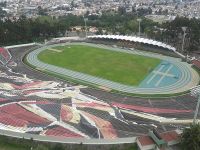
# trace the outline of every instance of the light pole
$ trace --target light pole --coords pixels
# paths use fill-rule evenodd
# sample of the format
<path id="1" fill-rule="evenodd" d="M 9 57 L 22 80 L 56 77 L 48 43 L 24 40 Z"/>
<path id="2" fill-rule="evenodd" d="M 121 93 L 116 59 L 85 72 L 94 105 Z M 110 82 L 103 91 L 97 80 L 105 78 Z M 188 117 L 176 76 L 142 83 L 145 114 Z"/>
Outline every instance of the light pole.
<path id="1" fill-rule="evenodd" d="M 181 49 L 183 54 L 184 50 L 184 46 L 186 33 L 187 27 L 182 27 L 182 31 L 184 32 L 183 37 L 182 45 L 182 49 Z"/>
<path id="2" fill-rule="evenodd" d="M 84 18 L 84 15 L 83 17 L 85 25 L 85 34 L 87 39 L 87 26 L 86 21 L 88 21 L 88 18 Z"/>
<path id="3" fill-rule="evenodd" d="M 161 40 L 163 40 L 163 34 L 162 36 L 164 29 L 162 28 L 160 28 L 161 34 Z"/>
<path id="4" fill-rule="evenodd" d="M 141 29 L 140 24 L 142 20 L 142 19 L 141 20 L 140 18 L 136 20 L 139 22 L 139 36 L 140 38 Z"/>
<path id="5" fill-rule="evenodd" d="M 198 99 L 195 112 L 193 122 L 193 124 L 196 124 L 196 121 L 198 113 L 200 102 L 200 85 L 198 86 L 197 86 L 191 89 L 191 95 L 198 98 Z"/>

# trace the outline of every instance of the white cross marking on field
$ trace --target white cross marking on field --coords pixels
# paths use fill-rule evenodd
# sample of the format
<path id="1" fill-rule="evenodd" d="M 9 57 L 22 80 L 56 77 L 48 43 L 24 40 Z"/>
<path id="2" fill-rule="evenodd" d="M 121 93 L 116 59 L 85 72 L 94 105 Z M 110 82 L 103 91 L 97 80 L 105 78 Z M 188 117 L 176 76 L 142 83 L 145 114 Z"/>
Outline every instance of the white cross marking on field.
<path id="1" fill-rule="evenodd" d="M 156 87 L 159 86 L 159 85 L 165 77 L 173 77 L 171 78 L 177 77 L 173 74 L 170 74 L 169 72 L 173 67 L 173 65 L 169 65 L 171 66 L 164 72 L 161 72 L 162 68 L 163 70 L 164 65 L 163 65 L 157 70 L 153 71 L 153 75 L 152 76 L 147 82 L 148 85 L 156 76 L 157 75 L 161 75 L 161 76 L 160 80 L 157 81 L 155 85 Z"/>

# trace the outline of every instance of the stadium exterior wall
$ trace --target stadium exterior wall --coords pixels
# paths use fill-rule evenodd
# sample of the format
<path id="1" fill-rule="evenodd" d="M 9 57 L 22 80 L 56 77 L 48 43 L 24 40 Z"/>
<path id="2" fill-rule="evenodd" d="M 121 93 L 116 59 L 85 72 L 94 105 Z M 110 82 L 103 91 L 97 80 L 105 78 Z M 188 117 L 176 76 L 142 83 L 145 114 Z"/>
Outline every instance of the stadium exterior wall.
<path id="1" fill-rule="evenodd" d="M 79 144 L 84 144 L 91 145 L 96 144 L 94 145 L 111 144 L 119 144 L 132 143 L 136 143 L 136 137 L 123 138 L 109 139 L 95 139 L 77 138 L 61 138 L 48 136 L 34 135 L 35 134 L 21 133 L 12 131 L 4 130 L 0 130 L 0 135 L 5 135 L 5 136 L 17 138 L 30 139 L 37 141 L 46 142 L 58 143 Z"/>

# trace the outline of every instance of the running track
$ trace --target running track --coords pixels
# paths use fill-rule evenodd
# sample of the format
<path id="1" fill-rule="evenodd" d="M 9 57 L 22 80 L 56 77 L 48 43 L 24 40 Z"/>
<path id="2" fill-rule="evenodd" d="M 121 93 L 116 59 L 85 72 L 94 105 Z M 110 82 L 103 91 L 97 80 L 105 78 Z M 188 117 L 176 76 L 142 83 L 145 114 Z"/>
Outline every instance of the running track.
<path id="1" fill-rule="evenodd" d="M 128 50 L 117 48 L 109 47 L 104 45 L 100 45 L 85 43 L 68 43 L 64 44 L 58 44 L 49 46 L 45 46 L 40 48 L 33 51 L 27 55 L 27 62 L 37 68 L 43 70 L 64 76 L 70 77 L 71 78 L 75 80 L 79 80 L 97 85 L 105 87 L 119 91 L 127 93 L 144 94 L 170 94 L 182 92 L 186 91 L 195 86 L 199 83 L 199 77 L 197 73 L 194 69 L 192 69 L 190 65 L 184 62 L 183 62 L 179 59 L 166 56 L 158 54 L 147 52 L 143 53 L 145 52 L 134 50 Z M 90 46 L 103 48 L 108 50 L 124 52 L 125 53 L 136 54 L 150 57 L 157 58 L 168 61 L 169 62 L 178 68 L 181 72 L 181 76 L 177 82 L 168 86 L 160 87 L 144 88 L 140 87 L 130 86 L 118 83 L 89 75 L 74 71 L 55 66 L 53 65 L 47 64 L 37 59 L 38 54 L 45 50 L 56 46 L 71 45 L 78 45 L 86 45 Z"/>

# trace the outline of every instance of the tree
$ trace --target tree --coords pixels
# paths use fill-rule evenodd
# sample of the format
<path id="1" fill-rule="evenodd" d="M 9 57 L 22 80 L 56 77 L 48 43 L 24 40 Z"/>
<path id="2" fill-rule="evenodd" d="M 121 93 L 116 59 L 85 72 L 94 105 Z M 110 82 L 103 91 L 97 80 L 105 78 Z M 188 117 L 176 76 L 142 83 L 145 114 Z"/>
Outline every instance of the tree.
<path id="1" fill-rule="evenodd" d="M 36 150 L 48 150 L 48 147 L 44 145 L 40 144 L 36 147 Z"/>
<path id="2" fill-rule="evenodd" d="M 200 124 L 191 124 L 189 128 L 185 128 L 183 131 L 181 138 L 181 145 L 183 150 L 190 150 L 188 149 L 195 150 L 200 150 Z"/>
<path id="3" fill-rule="evenodd" d="M 65 150 L 64 146 L 60 143 L 58 143 L 50 150 Z"/>
<path id="4" fill-rule="evenodd" d="M 137 33 L 138 32 L 138 28 L 139 24 L 137 20 L 135 19 L 128 21 L 127 26 L 127 28 L 133 32 Z"/>
<path id="5" fill-rule="evenodd" d="M 4 2 L 0 2 L 0 7 L 6 7 L 7 6 L 7 2 L 5 0 Z"/>
<path id="6" fill-rule="evenodd" d="M 5 12 L 0 6 L 0 19 L 3 19 L 7 14 L 6 10 Z"/>
<path id="7" fill-rule="evenodd" d="M 102 28 L 98 28 L 98 32 L 97 30 L 96 34 L 101 35 L 103 34 L 103 32 Z"/>
<path id="8" fill-rule="evenodd" d="M 45 16 L 47 15 L 47 10 L 42 8 L 41 6 L 38 6 L 38 15 Z"/>

